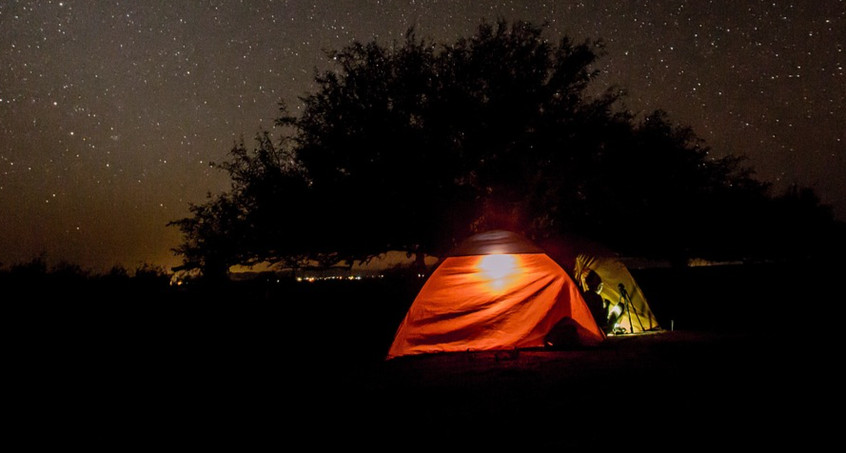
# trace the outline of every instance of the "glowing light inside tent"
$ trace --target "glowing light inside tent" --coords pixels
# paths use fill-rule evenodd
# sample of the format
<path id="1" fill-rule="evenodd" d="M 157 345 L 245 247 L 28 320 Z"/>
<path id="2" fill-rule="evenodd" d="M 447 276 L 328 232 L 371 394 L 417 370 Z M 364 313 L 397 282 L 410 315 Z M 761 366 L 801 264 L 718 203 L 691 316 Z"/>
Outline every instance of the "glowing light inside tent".
<path id="1" fill-rule="evenodd" d="M 498 292 L 502 291 L 512 282 L 519 272 L 519 264 L 517 259 L 514 255 L 506 254 L 493 254 L 483 256 L 478 263 L 478 267 L 488 287 L 493 291 Z"/>
<path id="2" fill-rule="evenodd" d="M 616 304 L 609 312 L 609 314 L 619 316 L 622 312 L 622 308 L 620 304 Z"/>

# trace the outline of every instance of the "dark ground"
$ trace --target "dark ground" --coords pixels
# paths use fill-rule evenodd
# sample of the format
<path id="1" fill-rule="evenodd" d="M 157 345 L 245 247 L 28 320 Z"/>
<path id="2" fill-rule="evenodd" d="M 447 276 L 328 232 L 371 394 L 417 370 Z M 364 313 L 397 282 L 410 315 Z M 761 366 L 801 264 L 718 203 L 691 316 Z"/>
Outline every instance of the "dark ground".
<path id="1" fill-rule="evenodd" d="M 709 448 L 797 448 L 815 450 L 840 430 L 837 414 L 842 405 L 838 327 L 834 314 L 846 300 L 837 289 L 843 268 L 770 265 L 634 272 L 664 331 L 645 335 L 612 337 L 597 349 L 565 351 L 525 350 L 508 353 L 454 353 L 383 360 L 394 332 L 421 282 L 402 280 L 305 283 L 266 287 L 238 286 L 164 295 L 159 299 L 18 301 L 27 308 L 7 315 L 11 361 L 6 371 L 11 431 L 22 435 L 31 451 L 50 445 L 112 450 L 209 448 L 243 451 L 262 449 L 332 450 L 366 447 L 436 448 L 450 450 L 450 445 L 523 451 L 539 448 L 691 450 Z"/>

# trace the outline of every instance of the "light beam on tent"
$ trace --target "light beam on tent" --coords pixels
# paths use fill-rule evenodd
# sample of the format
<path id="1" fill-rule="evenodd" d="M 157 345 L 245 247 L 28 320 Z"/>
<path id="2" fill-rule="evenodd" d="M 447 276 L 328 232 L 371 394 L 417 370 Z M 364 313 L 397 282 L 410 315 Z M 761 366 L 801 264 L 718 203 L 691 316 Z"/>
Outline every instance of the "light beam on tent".
<path id="1" fill-rule="evenodd" d="M 500 293 L 513 284 L 519 275 L 519 264 L 518 259 L 515 255 L 509 254 L 493 254 L 480 257 L 478 265 L 482 278 L 492 292 Z"/>

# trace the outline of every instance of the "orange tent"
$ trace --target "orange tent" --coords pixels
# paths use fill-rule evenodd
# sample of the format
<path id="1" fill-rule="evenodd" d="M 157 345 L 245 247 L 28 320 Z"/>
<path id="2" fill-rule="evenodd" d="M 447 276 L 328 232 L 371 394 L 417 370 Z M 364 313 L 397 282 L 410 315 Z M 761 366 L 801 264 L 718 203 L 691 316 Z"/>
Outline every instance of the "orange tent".
<path id="1" fill-rule="evenodd" d="M 425 353 L 494 350 L 549 346 L 551 335 L 564 325 L 570 345 L 591 346 L 601 343 L 605 338 L 593 318 L 576 284 L 557 263 L 524 237 L 505 231 L 491 231 L 470 237 L 438 266 L 418 294 L 397 331 L 386 358 Z"/>

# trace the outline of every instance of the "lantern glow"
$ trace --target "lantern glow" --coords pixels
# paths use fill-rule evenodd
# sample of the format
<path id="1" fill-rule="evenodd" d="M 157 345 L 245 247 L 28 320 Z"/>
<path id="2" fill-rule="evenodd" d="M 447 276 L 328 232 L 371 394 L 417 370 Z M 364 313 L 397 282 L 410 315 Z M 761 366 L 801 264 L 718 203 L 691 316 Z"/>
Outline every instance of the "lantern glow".
<path id="1" fill-rule="evenodd" d="M 519 264 L 515 256 L 510 254 L 495 254 L 491 255 L 486 255 L 481 258 L 478 264 L 479 271 L 490 289 L 495 292 L 503 291 L 518 273 Z"/>

